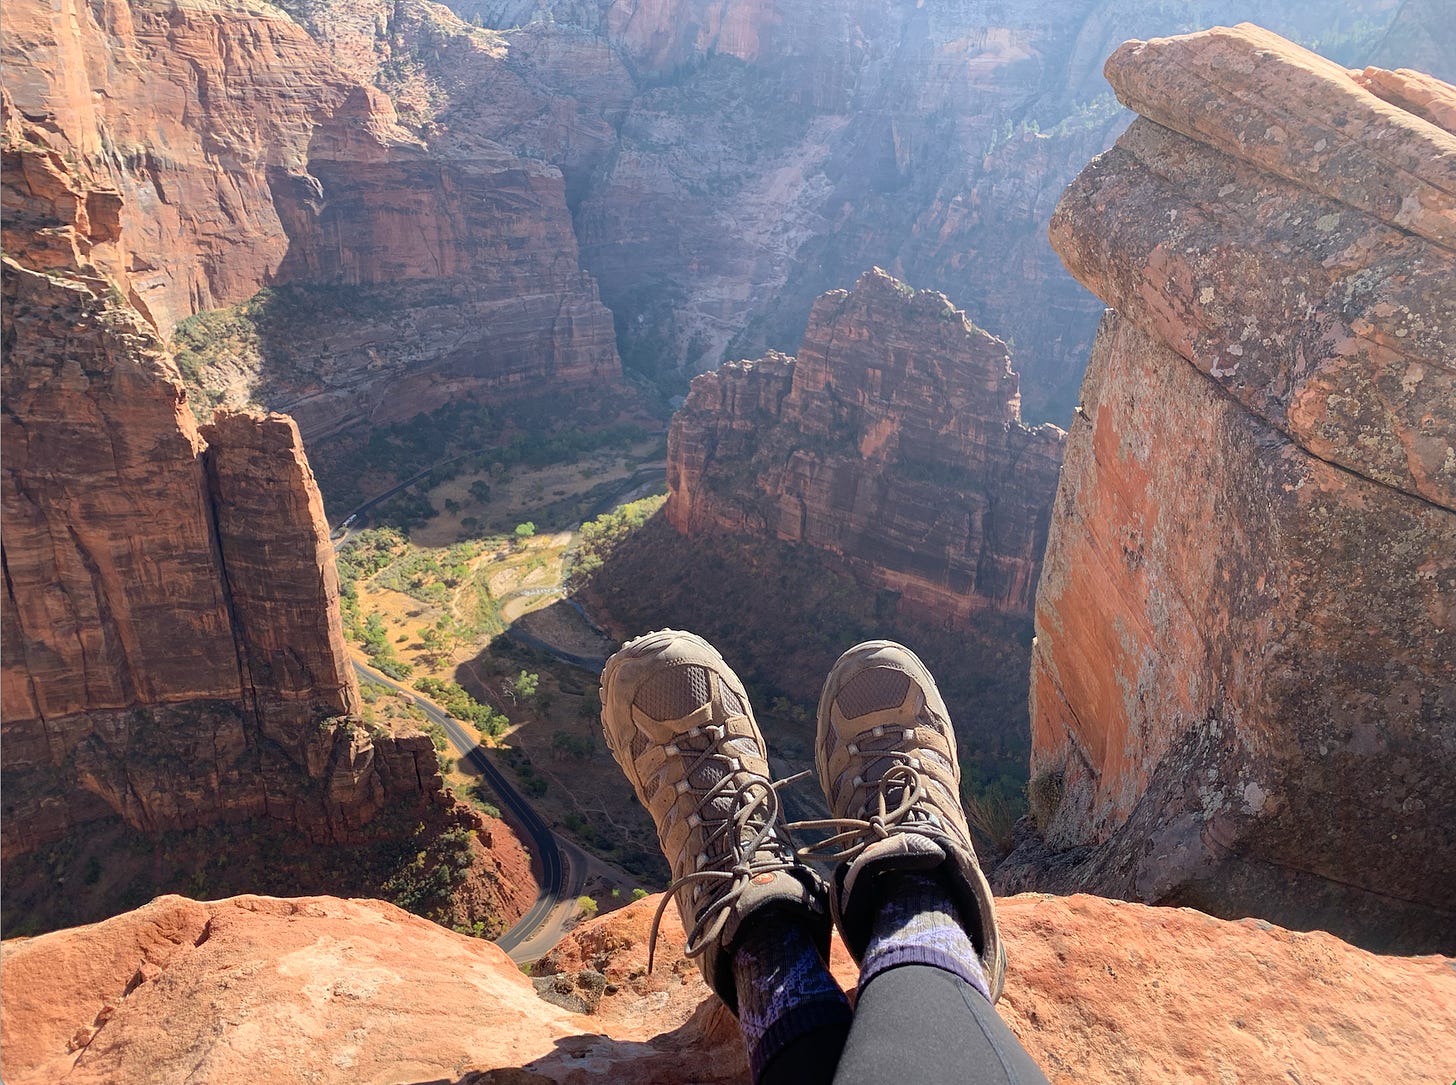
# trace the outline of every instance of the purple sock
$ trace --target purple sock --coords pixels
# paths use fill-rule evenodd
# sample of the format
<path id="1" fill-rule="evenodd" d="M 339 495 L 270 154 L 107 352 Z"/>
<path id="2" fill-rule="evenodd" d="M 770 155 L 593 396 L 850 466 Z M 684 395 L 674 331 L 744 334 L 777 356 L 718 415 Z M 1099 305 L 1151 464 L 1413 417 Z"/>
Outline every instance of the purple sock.
<path id="1" fill-rule="evenodd" d="M 787 1046 L 812 1031 L 838 1025 L 846 1036 L 852 1015 L 847 1000 L 802 923 L 788 917 L 768 916 L 745 931 L 734 954 L 733 972 L 739 1007 L 739 1022 L 747 1049 L 753 1080 L 758 1081 L 771 1060 Z"/>
<path id="2" fill-rule="evenodd" d="M 879 890 L 881 905 L 862 959 L 859 985 L 861 990 L 877 975 L 894 967 L 911 964 L 927 965 L 952 973 L 971 985 L 989 1000 L 989 987 L 971 938 L 961 923 L 950 892 L 936 878 L 916 873 L 898 873 L 886 877 Z"/>

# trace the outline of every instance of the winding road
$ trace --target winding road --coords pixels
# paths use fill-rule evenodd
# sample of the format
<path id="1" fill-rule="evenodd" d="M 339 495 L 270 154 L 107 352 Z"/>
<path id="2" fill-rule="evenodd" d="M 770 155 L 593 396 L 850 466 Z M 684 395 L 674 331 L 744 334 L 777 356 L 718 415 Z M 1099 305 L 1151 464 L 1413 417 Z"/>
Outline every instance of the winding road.
<path id="1" fill-rule="evenodd" d="M 430 720 L 441 725 L 461 756 L 481 774 L 500 799 L 502 812 L 528 836 L 540 865 L 540 897 L 515 925 L 494 941 L 518 964 L 537 959 L 559 936 L 570 911 L 569 904 L 576 898 L 566 887 L 568 864 L 555 835 L 535 810 L 486 756 L 483 749 L 455 719 L 415 692 L 354 660 L 353 666 L 361 678 L 388 686 L 412 698 Z"/>
<path id="2" fill-rule="evenodd" d="M 478 771 L 500 799 L 503 814 L 528 837 L 540 866 L 540 896 L 514 926 L 494 941 L 518 964 L 534 961 L 556 944 L 572 916 L 576 897 L 584 877 L 588 858 L 576 848 L 559 841 L 545 821 L 488 758 L 476 739 L 452 717 L 424 697 L 356 660 L 351 663 L 360 677 L 387 686 L 411 698 L 431 720 L 441 726 L 461 757 Z M 336 553 L 348 538 L 348 529 L 356 517 L 443 466 L 476 453 L 471 452 L 435 464 L 354 508 L 332 532 L 332 543 Z M 614 507 L 623 494 L 662 474 L 662 466 L 637 469 L 613 494 L 604 497 L 592 514 Z M 514 635 L 566 662 L 591 670 L 599 670 L 602 661 L 571 655 L 521 631 Z M 561 590 L 560 584 L 546 589 L 528 589 L 523 594 L 544 594 Z M 569 871 L 574 875 L 571 887 L 567 885 Z"/>

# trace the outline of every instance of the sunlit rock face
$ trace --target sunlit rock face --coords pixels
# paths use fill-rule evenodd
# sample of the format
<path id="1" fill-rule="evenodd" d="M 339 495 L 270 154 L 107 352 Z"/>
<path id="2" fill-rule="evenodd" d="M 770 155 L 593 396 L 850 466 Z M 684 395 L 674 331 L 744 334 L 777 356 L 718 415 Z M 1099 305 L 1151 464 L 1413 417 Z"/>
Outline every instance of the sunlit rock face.
<path id="1" fill-rule="evenodd" d="M 1053 854 L 1026 852 L 1002 871 L 1003 884 L 1068 886 L 1335 931 L 1377 947 L 1451 948 L 1456 887 L 1456 481 L 1456 89 L 1415 72 L 1347 71 L 1255 27 L 1126 44 L 1107 62 L 1108 79 L 1141 119 L 1072 183 L 1051 223 L 1052 240 L 1075 275 L 1109 304 L 1081 396 L 1086 417 L 1073 423 L 1038 597 L 1032 677 L 1032 802 Z"/>
<path id="2" fill-rule="evenodd" d="M 129 309 L 96 296 L 85 282 L 30 273 L 6 259 L 3 331 L 3 548 L 4 846 L 11 857 L 93 819 L 117 815 L 140 830 L 188 828 L 226 818 L 272 815 L 325 842 L 347 840 L 389 801 L 415 806 L 437 800 L 442 785 L 431 742 L 423 735 L 375 738 L 345 719 L 360 701 L 340 628 L 338 582 L 322 504 L 294 423 L 286 416 L 220 411 L 211 425 L 197 429 L 172 364 L 149 327 Z"/>
<path id="3" fill-rule="evenodd" d="M 897 595 L 903 607 L 952 626 L 987 608 L 1011 612 L 1030 610 L 1065 436 L 1056 426 L 1029 427 L 1020 422 L 1018 386 L 1004 343 L 976 327 L 940 293 L 913 290 L 877 269 L 862 276 L 852 291 L 831 292 L 817 302 L 797 357 L 771 355 L 699 376 L 670 430 L 668 519 L 687 537 L 713 532 L 766 535 L 826 550 L 843 557 L 868 585 Z"/>

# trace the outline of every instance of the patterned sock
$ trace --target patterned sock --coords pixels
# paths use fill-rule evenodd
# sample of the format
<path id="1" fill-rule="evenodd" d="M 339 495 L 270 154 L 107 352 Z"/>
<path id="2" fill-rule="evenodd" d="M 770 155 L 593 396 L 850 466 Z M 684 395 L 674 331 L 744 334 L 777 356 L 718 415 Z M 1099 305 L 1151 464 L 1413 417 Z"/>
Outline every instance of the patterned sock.
<path id="1" fill-rule="evenodd" d="M 898 873 L 887 876 L 879 887 L 880 907 L 861 963 L 860 990 L 882 972 L 901 965 L 918 964 L 934 967 L 954 974 L 975 988 L 989 1000 L 989 987 L 971 938 L 961 923 L 949 890 L 935 878 L 919 873 Z"/>
<path id="2" fill-rule="evenodd" d="M 803 922 L 792 916 L 769 915 L 746 929 L 734 954 L 733 973 L 739 1006 L 739 1022 L 747 1048 L 753 1080 L 757 1082 L 772 1059 L 793 1042 L 821 1028 L 836 1049 L 824 1058 L 831 1076 L 852 1017 L 847 998 L 834 979 Z M 837 1039 L 831 1026 L 839 1027 Z"/>

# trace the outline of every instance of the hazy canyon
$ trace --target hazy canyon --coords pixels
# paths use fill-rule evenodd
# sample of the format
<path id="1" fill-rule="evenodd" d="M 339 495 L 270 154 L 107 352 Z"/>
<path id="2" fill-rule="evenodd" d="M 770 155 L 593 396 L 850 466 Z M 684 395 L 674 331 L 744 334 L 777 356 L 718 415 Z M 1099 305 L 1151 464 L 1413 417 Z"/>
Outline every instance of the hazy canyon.
<path id="1" fill-rule="evenodd" d="M 369 713 L 349 655 L 329 519 L 305 449 L 345 474 L 377 437 L 469 404 L 582 432 L 667 416 L 667 505 L 580 582 L 595 618 L 617 633 L 711 609 L 764 688 L 785 692 L 779 755 L 804 758 L 800 696 L 859 623 L 915 630 L 946 680 L 978 786 L 1029 754 L 1028 805 L 998 887 L 1119 897 L 1009 897 L 1014 972 L 1007 1017 L 1057 1080 L 1200 1080 L 1234 1066 L 1245 1080 L 1448 1080 L 1456 975 L 1448 958 L 1379 958 L 1365 951 L 1456 954 L 1456 664 L 1448 647 L 1456 609 L 1456 89 L 1409 65 L 1451 78 L 1451 15 L 1435 0 L 1369 0 L 1342 6 L 1132 3 L 634 2 L 306 0 L 288 3 L 10 4 L 4 34 L 4 843 L 7 872 L 114 824 L 144 841 L 221 826 L 276 823 L 323 852 L 423 831 L 461 844 L 475 902 L 453 918 L 505 924 L 536 890 L 511 831 L 452 799 L 430 737 Z M 170 897 L 101 925 L 6 944 L 6 1080 L 170 1079 L 203 1064 L 220 1080 L 258 1070 L 212 1032 L 225 1014 L 297 1055 L 275 1076 L 444 1075 L 463 1081 L 681 1080 L 685 1060 L 744 1081 L 734 1027 L 678 959 L 650 980 L 639 969 L 644 902 L 581 928 L 541 965 L 536 990 L 596 1017 L 546 1007 L 501 954 L 379 903 L 245 898 L 203 904 Z M 408 992 L 450 968 L 503 1025 L 401 1054 L 299 1034 L 298 1019 L 353 1036 L 412 1032 Z M 1254 27 L 1118 43 L 1253 16 L 1333 60 Z M 501 649 L 485 635 L 454 673 L 484 699 L 493 689 L 471 669 Z M 1190 1019 L 1231 1019 L 1236 1033 L 1165 1043 Z M 541 701 L 591 706 L 568 665 Z M 569 771 L 591 742 L 561 729 L 549 740 Z M 504 491 L 510 472 L 485 455 L 478 483 Z M 302 960 L 336 976 L 326 990 L 295 979 Z M 765 608 L 804 610 L 765 637 Z M 529 555 L 534 523 L 496 553 Z M 177 1016 L 207 990 L 218 1014 Z"/>

